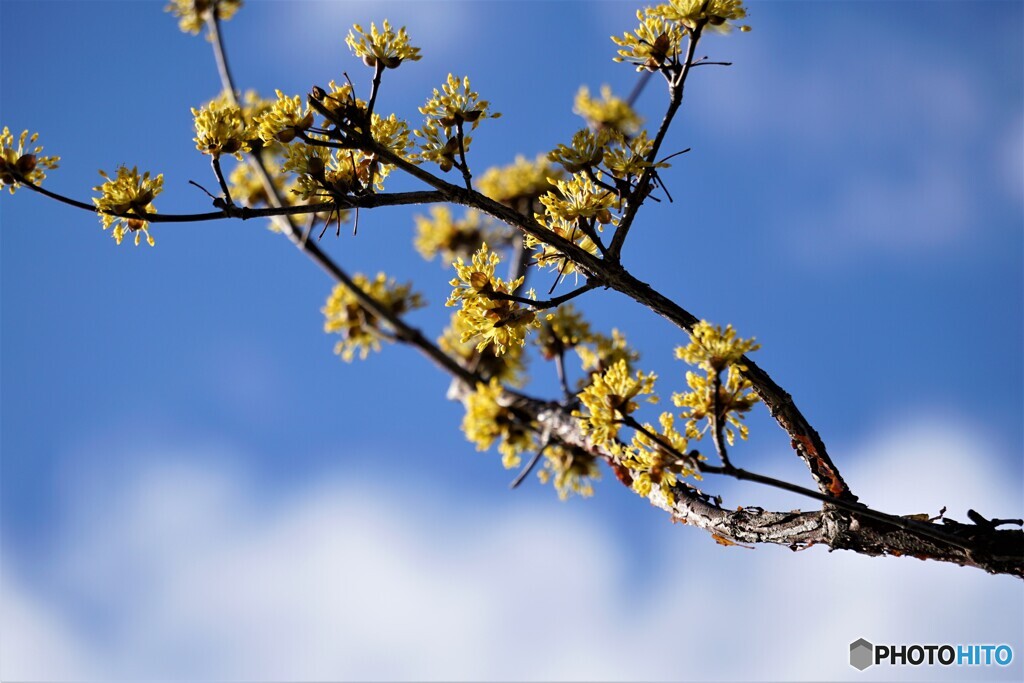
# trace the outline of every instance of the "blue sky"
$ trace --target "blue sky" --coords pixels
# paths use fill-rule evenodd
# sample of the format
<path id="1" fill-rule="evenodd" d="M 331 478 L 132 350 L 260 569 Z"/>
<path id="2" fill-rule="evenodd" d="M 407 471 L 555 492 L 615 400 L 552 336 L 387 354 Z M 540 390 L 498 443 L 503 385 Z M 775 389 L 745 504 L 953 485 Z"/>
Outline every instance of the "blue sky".
<path id="1" fill-rule="evenodd" d="M 593 500 L 564 503 L 535 482 L 510 493 L 497 455 L 476 453 L 457 430 L 462 408 L 443 399 L 447 379 L 408 349 L 391 348 L 363 363 L 340 363 L 320 327 L 328 280 L 261 222 L 156 226 L 157 248 L 116 247 L 94 216 L 22 192 L 0 199 L 0 378 L 0 591 L 4 640 L 0 678 L 149 678 L 845 678 L 844 650 L 852 640 L 1008 642 L 1024 656 L 1019 582 L 959 568 L 833 553 L 718 548 L 707 536 L 675 525 L 606 475 Z M 793 396 L 823 437 L 853 488 L 867 502 L 897 514 L 974 507 L 987 516 L 1020 517 L 1024 450 L 1024 13 L 1020 2 L 970 3 L 972 21 L 959 3 L 764 2 L 751 7 L 751 33 L 709 38 L 700 51 L 735 66 L 697 69 L 666 150 L 693 148 L 665 176 L 675 201 L 646 207 L 625 251 L 627 266 L 696 314 L 760 339 L 759 361 Z M 480 169 L 549 150 L 582 125 L 570 108 L 579 85 L 629 92 L 636 74 L 613 61 L 609 35 L 632 29 L 635 6 L 626 2 L 296 3 L 251 1 L 224 28 L 241 87 L 298 93 L 347 73 L 364 88 L 370 74 L 343 46 L 348 26 L 387 18 L 406 26 L 425 58 L 387 75 L 379 106 L 418 121 L 416 108 L 450 71 L 464 73 L 503 116 L 476 131 L 472 163 Z M 213 185 L 206 160 L 193 149 L 190 109 L 218 92 L 210 48 L 150 2 L 4 2 L 0 3 L 0 125 L 38 130 L 47 152 L 63 157 L 46 186 L 84 200 L 103 169 L 123 163 L 166 174 L 161 212 L 205 211 L 209 201 L 187 181 Z M 363 212 L 359 233 L 323 242 L 345 268 L 415 280 L 433 306 L 412 320 L 434 334 L 444 325 L 447 272 L 411 249 L 413 208 Z M 624 330 L 667 393 L 685 381 L 671 350 L 684 341 L 672 327 L 618 295 L 600 292 L 581 304 L 598 328 Z M 734 456 L 749 468 L 807 482 L 783 435 L 764 414 L 751 417 L 753 436 Z M 806 508 L 804 500 L 716 481 L 729 503 Z M 814 632 L 813 652 L 784 662 L 772 654 L 784 632 L 798 626 Z M 652 83 L 638 105 L 652 126 L 659 120 L 664 92 Z M 708 635 L 744 623 L 761 627 L 737 634 L 738 660 Z M 704 616 L 707 633 L 680 635 L 675 606 Z M 540 390 L 553 386 L 545 367 L 535 361 Z M 1018 665 L 978 676 L 1020 677 Z M 835 599 L 834 611 L 793 608 Z M 663 653 L 637 662 L 636 648 Z M 906 672 L 927 679 L 952 671 Z"/>

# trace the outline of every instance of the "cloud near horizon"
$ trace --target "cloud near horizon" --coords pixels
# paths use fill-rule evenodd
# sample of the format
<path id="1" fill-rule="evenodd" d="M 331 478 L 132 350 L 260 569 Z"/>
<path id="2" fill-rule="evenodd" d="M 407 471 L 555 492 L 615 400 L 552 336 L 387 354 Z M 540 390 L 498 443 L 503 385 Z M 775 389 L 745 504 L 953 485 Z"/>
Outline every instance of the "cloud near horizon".
<path id="1" fill-rule="evenodd" d="M 1011 668 L 975 670 L 971 674 L 1010 681 L 1021 673 L 1022 631 L 1019 581 L 967 569 L 905 559 L 867 558 L 843 552 L 723 549 L 697 531 L 665 523 L 643 531 L 657 535 L 660 550 L 641 560 L 653 568 L 643 582 L 630 576 L 623 539 L 586 514 L 587 503 L 565 508 L 565 514 L 543 516 L 525 507 L 489 508 L 436 497 L 407 486 L 345 480 L 340 474 L 272 499 L 233 467 L 164 453 L 117 481 L 82 483 L 60 528 L 62 538 L 38 572 L 15 571 L 7 546 L 0 581 L 4 640 L 0 676 L 5 680 L 163 679 L 306 680 L 498 679 L 545 680 L 816 680 L 849 678 L 846 649 L 859 636 L 878 642 L 1006 642 L 1019 654 Z M 868 491 L 870 501 L 930 505 L 936 499 L 920 492 L 937 490 L 947 505 L 1021 505 L 1018 483 L 996 474 L 994 453 L 948 422 L 925 419 L 866 440 L 849 459 L 848 478 Z M 924 667 L 897 673 L 908 680 L 947 678 L 962 672 Z M 857 677 L 877 681 L 895 673 L 876 667 Z M 962 463 L 962 487 L 949 485 L 949 473 Z"/>

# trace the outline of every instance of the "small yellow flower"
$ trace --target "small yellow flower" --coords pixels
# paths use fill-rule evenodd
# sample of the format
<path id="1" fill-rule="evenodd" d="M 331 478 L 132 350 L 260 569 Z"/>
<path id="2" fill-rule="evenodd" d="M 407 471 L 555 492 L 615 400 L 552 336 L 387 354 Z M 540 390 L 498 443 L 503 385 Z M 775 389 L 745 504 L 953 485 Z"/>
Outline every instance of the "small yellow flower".
<path id="1" fill-rule="evenodd" d="M 432 96 L 419 111 L 442 127 L 447 135 L 450 131 L 464 123 L 471 123 L 471 129 L 475 129 L 481 120 L 488 118 L 499 118 L 502 114 L 489 111 L 490 106 L 488 101 L 479 99 L 479 94 L 471 89 L 468 76 L 461 79 L 450 73 L 440 91 L 435 88 Z"/>
<path id="2" fill-rule="evenodd" d="M 464 123 L 470 123 L 470 130 L 475 129 L 483 118 L 498 118 L 501 114 L 489 112 L 489 102 L 479 99 L 479 94 L 471 90 L 468 76 L 461 80 L 450 73 L 441 90 L 434 89 L 432 97 L 418 110 L 427 117 L 422 128 L 414 132 L 421 138 L 419 160 L 436 162 L 443 172 L 448 172 L 456 165 L 460 153 L 468 153 L 472 138 L 463 134 L 460 151 L 459 131 L 464 132 Z"/>
<path id="3" fill-rule="evenodd" d="M 106 181 L 93 189 L 101 193 L 100 198 L 92 198 L 98 210 L 103 230 L 113 226 L 112 235 L 118 245 L 126 234 L 130 232 L 135 234 L 135 245 L 139 246 L 141 235 L 145 234 L 147 243 L 151 246 L 155 246 L 155 241 L 148 231 L 149 222 L 143 218 L 130 217 L 134 214 L 150 214 L 157 213 L 151 202 L 163 190 L 163 174 L 151 178 L 149 171 L 139 176 L 136 166 L 130 170 L 120 165 L 115 178 L 111 178 L 103 170 L 98 171 Z"/>
<path id="4" fill-rule="evenodd" d="M 182 31 L 197 35 L 204 24 L 211 9 L 217 8 L 219 18 L 223 20 L 229 20 L 242 5 L 242 0 L 172 0 L 164 9 L 179 18 L 179 26 Z"/>
<path id="5" fill-rule="evenodd" d="M 417 61 L 421 59 L 420 48 L 411 46 L 404 26 L 396 32 L 387 19 L 384 19 L 380 32 L 372 22 L 369 34 L 358 24 L 353 24 L 353 30 L 348 33 L 345 42 L 356 56 L 361 58 L 367 66 L 376 67 L 379 61 L 385 68 L 397 68 L 404 60 Z"/>
<path id="6" fill-rule="evenodd" d="M 618 198 L 614 192 L 596 185 L 588 175 L 581 173 L 576 173 L 567 180 L 558 180 L 553 183 L 558 191 L 551 191 L 539 198 L 549 215 L 569 221 L 574 221 L 579 218 L 594 219 L 601 224 L 612 224 L 616 222 L 611 211 L 617 208 Z M 600 179 L 599 173 L 595 176 Z"/>
<path id="7" fill-rule="evenodd" d="M 445 131 L 434 121 L 428 120 L 420 130 L 415 131 L 415 134 L 424 139 L 420 143 L 420 151 L 414 161 L 424 161 L 437 163 L 442 171 L 446 173 L 454 167 L 460 152 L 460 147 L 458 137 Z M 462 140 L 462 152 L 468 152 L 473 138 L 465 135 Z"/>
<path id="8" fill-rule="evenodd" d="M 610 144 L 605 148 L 604 161 L 606 166 L 613 177 L 626 180 L 640 176 L 646 169 L 652 167 L 657 169 L 666 168 L 670 166 L 667 162 L 660 162 L 652 163 L 645 160 L 653 147 L 653 142 L 649 139 L 646 131 L 641 131 L 638 135 L 627 140 L 618 135 L 612 137 Z"/>
<path id="9" fill-rule="evenodd" d="M 626 101 L 613 95 L 610 86 L 604 84 L 601 88 L 601 100 L 592 98 L 587 87 L 582 85 L 576 96 L 573 111 L 585 119 L 590 127 L 596 130 L 605 129 L 612 129 L 626 136 L 633 136 L 640 128 L 644 121 Z"/>
<path id="10" fill-rule="evenodd" d="M 240 160 L 241 152 L 249 150 L 248 140 L 254 136 L 249 133 L 242 111 L 239 107 L 224 104 L 214 101 L 199 109 L 192 108 L 196 133 L 194 140 L 199 151 L 217 158 L 224 154 L 232 154 Z"/>
<path id="11" fill-rule="evenodd" d="M 322 311 L 325 317 L 324 332 L 340 334 L 341 338 L 335 346 L 334 352 L 350 363 L 358 350 L 360 359 L 365 359 L 371 351 L 380 351 L 382 340 L 389 340 L 390 334 L 387 323 L 363 307 L 353 291 L 343 284 L 337 284 L 334 288 Z M 382 308 L 397 316 L 425 305 L 420 295 L 412 291 L 411 284 L 398 284 L 383 273 L 378 273 L 372 281 L 363 274 L 355 274 L 352 279 L 355 286 L 371 298 Z"/>
<path id="12" fill-rule="evenodd" d="M 600 164 L 604 156 L 604 147 L 608 141 L 608 131 L 601 131 L 595 132 L 589 129 L 581 129 L 574 134 L 570 145 L 559 144 L 548 156 L 549 160 L 562 166 L 571 173 L 578 173 L 594 168 Z"/>
<path id="13" fill-rule="evenodd" d="M 693 328 L 690 345 L 677 347 L 675 351 L 676 357 L 680 359 L 709 371 L 720 371 L 733 364 L 738 364 L 744 354 L 760 349 L 754 338 L 746 339 L 738 338 L 736 332 L 731 325 L 727 325 L 724 330 L 719 326 L 714 326 L 706 321 L 701 321 Z"/>
<path id="14" fill-rule="evenodd" d="M 375 141 L 397 155 L 404 158 L 410 156 L 407 152 L 415 145 L 410 136 L 410 130 L 408 124 L 403 120 L 397 118 L 394 113 L 385 118 L 374 113 L 372 117 L 371 128 L 371 135 Z M 387 168 L 391 168 L 388 164 Z"/>
<path id="15" fill-rule="evenodd" d="M 497 379 L 491 379 L 488 384 L 478 383 L 475 391 L 466 398 L 466 412 L 462 425 L 462 429 L 467 439 L 475 444 L 478 451 L 488 450 L 496 440 L 500 440 L 498 449 L 502 456 L 502 462 L 506 470 L 520 465 L 522 452 L 533 448 L 534 442 L 532 425 L 518 416 L 509 408 L 502 405 L 503 388 Z"/>
<path id="16" fill-rule="evenodd" d="M 626 362 L 621 360 L 609 368 L 605 373 L 594 376 L 592 382 L 579 395 L 586 412 L 576 411 L 572 414 L 581 419 L 581 429 L 596 444 L 616 450 L 614 442 L 622 423 L 622 418 L 636 411 L 640 405 L 632 399 L 646 395 L 648 402 L 654 403 L 658 401 L 654 393 L 655 374 L 638 371 L 635 377 L 631 376 Z"/>
<path id="17" fill-rule="evenodd" d="M 26 142 L 30 145 L 34 145 L 38 139 L 38 133 L 34 133 L 30 136 L 26 129 L 19 136 L 17 147 L 14 146 L 14 137 L 6 125 L 0 134 L 0 184 L 9 188 L 9 192 L 13 194 L 22 181 L 38 185 L 46 178 L 44 170 L 57 169 L 60 156 L 40 156 L 43 146 L 35 146 L 30 150 L 26 148 Z"/>
<path id="18" fill-rule="evenodd" d="M 640 23 L 633 33 L 626 33 L 620 39 L 612 35 L 611 40 L 621 47 L 613 61 L 620 62 L 624 61 L 636 64 L 637 71 L 655 71 L 677 62 L 683 35 L 683 29 L 680 25 L 654 13 L 650 7 L 643 11 L 638 10 L 636 15 Z"/>
<path id="19" fill-rule="evenodd" d="M 495 266 L 500 263 L 500 258 L 484 243 L 473 256 L 471 263 L 467 265 L 460 256 L 454 264 L 458 276 L 450 281 L 453 290 L 445 305 L 452 306 L 461 305 L 458 315 L 462 317 L 466 330 L 463 335 L 463 342 L 478 338 L 477 350 L 481 351 L 490 345 L 494 346 L 496 355 L 502 355 L 513 346 L 524 346 L 528 331 L 540 326 L 534 310 L 516 302 L 493 296 L 497 294 L 513 295 L 523 282 L 523 277 L 507 283 L 494 275 Z M 535 293 L 531 289 L 525 298 L 535 299 Z"/>
<path id="20" fill-rule="evenodd" d="M 307 107 L 303 109 L 301 98 L 297 95 L 293 97 L 287 97 L 280 91 L 276 90 L 277 99 L 270 108 L 262 113 L 255 119 L 254 124 L 258 131 L 259 137 L 265 142 L 271 142 L 275 140 L 284 143 L 289 143 L 301 132 L 308 130 L 313 124 L 314 119 L 312 111 Z"/>

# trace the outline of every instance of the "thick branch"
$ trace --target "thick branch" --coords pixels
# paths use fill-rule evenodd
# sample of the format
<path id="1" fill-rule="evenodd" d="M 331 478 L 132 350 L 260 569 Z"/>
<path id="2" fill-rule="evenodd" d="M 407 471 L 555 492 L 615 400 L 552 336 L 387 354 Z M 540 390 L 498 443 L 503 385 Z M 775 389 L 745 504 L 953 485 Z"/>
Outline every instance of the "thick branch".
<path id="1" fill-rule="evenodd" d="M 990 524 L 961 524 L 948 520 L 941 525 L 917 521 L 868 510 L 834 509 L 830 506 L 818 511 L 769 511 L 749 506 L 733 510 L 722 507 L 709 496 L 686 484 L 681 483 L 671 488 L 675 500 L 670 502 L 658 486 L 653 487 L 648 499 L 651 504 L 670 513 L 674 519 L 703 529 L 720 539 L 741 543 L 776 544 L 798 549 L 818 544 L 868 555 L 908 556 L 977 567 L 994 574 L 1008 574 L 1024 579 L 1024 530 L 999 530 Z M 510 395 L 510 402 L 517 410 L 533 417 L 541 429 L 547 430 L 553 438 L 565 444 L 581 448 L 611 463 L 616 459 L 609 451 L 594 447 L 582 433 L 578 420 L 559 404 L 542 402 L 526 397 Z"/>

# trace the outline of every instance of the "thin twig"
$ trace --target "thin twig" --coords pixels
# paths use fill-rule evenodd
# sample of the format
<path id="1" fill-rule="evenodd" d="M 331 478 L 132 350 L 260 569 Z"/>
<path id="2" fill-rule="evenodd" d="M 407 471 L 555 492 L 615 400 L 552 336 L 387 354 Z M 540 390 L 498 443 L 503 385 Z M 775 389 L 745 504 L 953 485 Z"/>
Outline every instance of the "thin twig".
<path id="1" fill-rule="evenodd" d="M 371 92 L 366 111 L 366 118 L 368 122 L 372 122 L 372 116 L 380 85 L 383 72 L 385 68 L 383 60 L 377 59 L 374 69 L 374 74 L 371 85 Z"/>
<path id="2" fill-rule="evenodd" d="M 223 194 L 223 198 L 227 206 L 232 206 L 233 202 L 231 197 L 229 188 L 225 180 L 218 157 L 217 155 L 211 155 L 211 165 L 220 187 Z"/>
<path id="3" fill-rule="evenodd" d="M 480 292 L 485 296 L 492 299 L 512 301 L 518 303 L 529 306 L 536 310 L 544 310 L 558 306 L 600 286 L 595 282 L 589 281 L 580 287 L 565 294 L 545 300 L 535 300 L 511 294 L 492 290 Z"/>
<path id="4" fill-rule="evenodd" d="M 714 371 L 712 379 L 713 407 L 712 420 L 711 424 L 712 428 L 712 436 L 714 445 L 724 467 L 729 468 L 733 468 L 728 457 L 726 446 L 723 436 L 724 426 L 724 417 L 720 397 L 721 383 L 720 372 Z"/>
<path id="5" fill-rule="evenodd" d="M 466 158 L 464 140 L 463 121 L 456 121 L 458 148 L 459 146 L 460 163 L 459 167 L 462 173 L 467 191 L 473 192 L 471 179 L 472 175 L 470 172 Z"/>
<path id="6" fill-rule="evenodd" d="M 510 484 L 509 489 L 515 489 L 520 485 L 531 472 L 540 460 L 546 450 L 551 444 L 551 439 L 548 437 L 527 464 Z"/>

